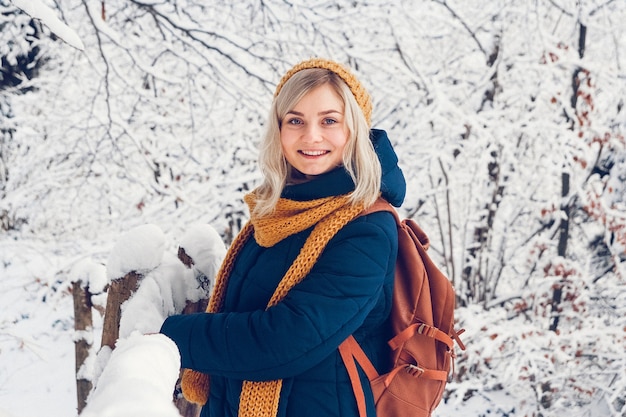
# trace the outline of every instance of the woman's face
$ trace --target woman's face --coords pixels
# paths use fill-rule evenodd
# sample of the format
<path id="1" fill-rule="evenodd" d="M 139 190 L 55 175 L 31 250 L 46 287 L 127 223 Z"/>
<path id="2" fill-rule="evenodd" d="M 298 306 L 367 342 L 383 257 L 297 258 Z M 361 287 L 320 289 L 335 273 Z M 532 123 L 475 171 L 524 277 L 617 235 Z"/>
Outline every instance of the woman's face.
<path id="1" fill-rule="evenodd" d="M 344 112 L 344 104 L 342 99 L 329 84 L 323 84 L 307 93 L 294 107 L 288 111 L 281 124 L 280 135 L 282 150 L 289 164 L 306 176 L 316 176 L 327 172 L 342 164 L 343 151 L 349 136 L 349 131 L 345 123 Z"/>

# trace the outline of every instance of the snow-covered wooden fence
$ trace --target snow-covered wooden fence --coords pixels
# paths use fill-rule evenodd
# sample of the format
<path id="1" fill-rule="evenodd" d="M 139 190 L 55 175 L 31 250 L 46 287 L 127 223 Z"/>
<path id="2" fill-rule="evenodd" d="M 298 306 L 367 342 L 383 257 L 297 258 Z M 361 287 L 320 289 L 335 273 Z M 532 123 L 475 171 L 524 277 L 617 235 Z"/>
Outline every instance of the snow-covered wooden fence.
<path id="1" fill-rule="evenodd" d="M 84 286 L 82 280 L 72 282 L 73 305 L 74 303 L 75 341 L 75 350 L 77 401 L 77 409 L 79 413 L 83 410 L 88 395 L 92 388 L 92 384 L 90 380 L 84 378 L 79 375 L 81 367 L 88 357 L 92 346 L 92 341 L 90 336 L 90 332 L 93 326 L 92 307 L 90 294 L 88 288 Z"/>
<path id="2" fill-rule="evenodd" d="M 204 310 L 218 268 L 225 254 L 225 247 L 221 238 L 213 228 L 207 225 L 194 225 L 179 243 L 178 258 L 165 250 L 165 236 L 156 225 L 145 225 L 136 228 L 123 235 L 113 249 L 106 264 L 106 275 L 92 263 L 89 268 L 83 263 L 73 271 L 76 333 L 76 370 L 78 411 L 81 417 L 95 417 L 102 416 L 117 417 L 143 415 L 170 417 L 179 416 L 190 417 L 199 415 L 199 408 L 183 399 L 176 387 L 179 376 L 180 360 L 176 346 L 166 337 L 157 334 L 164 319 L 173 314 L 196 312 Z M 104 302 L 94 299 L 90 290 L 95 287 L 100 292 L 106 287 L 107 291 L 100 348 L 93 347 L 93 327 L 92 306 L 102 306 Z"/>
<path id="3" fill-rule="evenodd" d="M 80 415 L 85 406 L 89 394 L 93 388 L 92 379 L 86 372 L 88 367 L 83 365 L 87 363 L 93 349 L 94 334 L 93 329 L 94 318 L 93 313 L 94 308 L 98 313 L 96 319 L 104 314 L 104 306 L 106 302 L 106 293 L 107 283 L 105 266 L 89 259 L 85 259 L 74 266 L 71 273 L 73 301 L 74 306 L 75 348 L 75 364 L 77 395 L 77 410 Z"/>

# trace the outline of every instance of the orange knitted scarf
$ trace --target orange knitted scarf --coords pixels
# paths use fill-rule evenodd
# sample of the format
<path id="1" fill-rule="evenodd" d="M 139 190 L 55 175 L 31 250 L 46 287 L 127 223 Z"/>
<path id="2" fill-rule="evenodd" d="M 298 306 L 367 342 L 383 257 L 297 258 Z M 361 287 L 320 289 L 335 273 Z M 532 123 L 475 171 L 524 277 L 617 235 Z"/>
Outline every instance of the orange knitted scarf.
<path id="1" fill-rule="evenodd" d="M 301 202 L 285 199 L 280 199 L 274 212 L 270 215 L 259 218 L 253 216 L 234 240 L 226 255 L 216 279 L 215 287 L 206 312 L 219 312 L 222 308 L 228 280 L 237 256 L 247 240 L 254 233 L 254 237 L 258 244 L 264 247 L 270 247 L 287 237 L 315 225 L 313 230 L 305 242 L 299 254 L 281 280 L 268 304 L 268 308 L 275 305 L 283 299 L 291 288 L 301 281 L 310 271 L 328 242 L 343 226 L 363 212 L 363 205 L 351 205 L 346 195 Z M 274 417 L 277 413 L 282 384 L 282 380 L 257 382 L 244 381 L 240 397 L 239 417 Z M 185 398 L 194 403 L 205 404 L 208 398 L 209 376 L 193 370 L 184 369 L 181 385 Z M 254 192 L 244 196 L 252 214 L 256 202 L 256 196 Z"/>

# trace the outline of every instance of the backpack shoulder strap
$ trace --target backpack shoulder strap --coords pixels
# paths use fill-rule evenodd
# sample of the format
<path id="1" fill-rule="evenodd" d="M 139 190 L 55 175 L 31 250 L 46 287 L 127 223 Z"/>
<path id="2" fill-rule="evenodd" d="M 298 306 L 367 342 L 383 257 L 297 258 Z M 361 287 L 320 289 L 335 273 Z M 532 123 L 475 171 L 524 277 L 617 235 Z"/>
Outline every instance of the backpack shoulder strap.
<path id="1" fill-rule="evenodd" d="M 394 207 L 382 197 L 379 197 L 374 203 L 373 205 L 363 211 L 360 215 L 367 215 L 375 212 L 386 211 L 391 213 L 394 217 L 399 228 L 411 229 L 410 233 L 414 234 L 424 250 L 428 250 L 430 243 L 428 236 L 414 220 L 409 218 L 401 220 L 398 213 Z"/>
<path id="2" fill-rule="evenodd" d="M 363 211 L 360 215 L 365 215 L 370 214 L 376 212 L 385 211 L 389 212 L 393 214 L 397 224 L 400 224 L 401 222 L 398 214 L 391 204 L 381 197 L 379 197 L 374 203 L 373 205 Z"/>
<path id="3" fill-rule="evenodd" d="M 349 376 L 355 397 L 357 402 L 357 406 L 359 413 L 359 417 L 366 417 L 366 403 L 363 389 L 356 365 L 358 361 L 370 381 L 372 381 L 379 376 L 377 371 L 354 337 L 352 335 L 339 345 L 339 351 Z"/>

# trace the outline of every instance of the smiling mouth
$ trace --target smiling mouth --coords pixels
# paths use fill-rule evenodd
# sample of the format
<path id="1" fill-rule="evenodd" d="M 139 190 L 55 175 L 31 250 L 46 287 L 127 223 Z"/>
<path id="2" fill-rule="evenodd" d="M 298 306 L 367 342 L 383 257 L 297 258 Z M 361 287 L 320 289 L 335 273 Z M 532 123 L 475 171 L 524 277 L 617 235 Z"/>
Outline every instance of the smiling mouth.
<path id="1" fill-rule="evenodd" d="M 321 156 L 326 154 L 330 152 L 326 150 L 301 150 L 298 152 L 306 156 Z"/>

